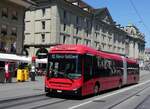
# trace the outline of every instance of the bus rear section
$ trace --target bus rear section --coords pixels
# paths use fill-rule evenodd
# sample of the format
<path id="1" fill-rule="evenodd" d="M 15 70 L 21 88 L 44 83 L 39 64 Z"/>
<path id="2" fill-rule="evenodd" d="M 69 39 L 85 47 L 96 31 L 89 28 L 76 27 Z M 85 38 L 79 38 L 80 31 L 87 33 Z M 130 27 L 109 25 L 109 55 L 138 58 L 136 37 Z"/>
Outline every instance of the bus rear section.
<path id="1" fill-rule="evenodd" d="M 139 81 L 139 72 L 140 74 L 139 69 L 139 65 L 135 60 L 127 59 L 127 76 L 128 74 L 127 79 L 127 85 L 134 84 L 138 83 Z"/>
<path id="2" fill-rule="evenodd" d="M 58 93 L 72 95 L 81 95 L 82 78 L 81 63 L 80 55 L 76 54 L 49 54 L 48 59 L 48 61 L 47 74 L 45 78 L 45 91 L 49 93 Z"/>

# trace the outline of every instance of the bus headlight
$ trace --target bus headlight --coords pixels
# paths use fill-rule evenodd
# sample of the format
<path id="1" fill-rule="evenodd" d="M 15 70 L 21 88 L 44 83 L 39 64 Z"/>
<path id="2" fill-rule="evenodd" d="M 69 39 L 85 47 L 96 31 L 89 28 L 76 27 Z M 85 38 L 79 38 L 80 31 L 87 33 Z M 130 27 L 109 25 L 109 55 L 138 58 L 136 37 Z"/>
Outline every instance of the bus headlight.
<path id="1" fill-rule="evenodd" d="M 77 91 L 78 89 L 79 88 L 75 88 L 74 90 L 73 88 L 73 91 Z"/>

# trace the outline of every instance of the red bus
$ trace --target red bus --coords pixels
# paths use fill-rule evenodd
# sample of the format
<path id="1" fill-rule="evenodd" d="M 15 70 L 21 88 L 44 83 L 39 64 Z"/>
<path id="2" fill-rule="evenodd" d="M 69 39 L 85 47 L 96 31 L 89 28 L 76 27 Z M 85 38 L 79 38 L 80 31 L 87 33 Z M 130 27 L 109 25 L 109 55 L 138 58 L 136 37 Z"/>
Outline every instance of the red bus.
<path id="1" fill-rule="evenodd" d="M 138 83 L 139 79 L 139 67 L 138 63 L 134 60 L 129 59 L 124 57 L 117 54 L 111 54 L 104 52 L 95 50 L 95 49 L 82 45 L 59 45 L 52 48 L 51 48 L 48 54 L 48 60 L 47 73 L 45 79 L 45 92 L 50 93 L 60 93 L 65 94 L 78 95 L 83 96 L 91 94 L 96 94 L 103 90 L 106 90 L 114 88 L 119 88 L 125 85 L 134 84 L 134 83 Z"/>

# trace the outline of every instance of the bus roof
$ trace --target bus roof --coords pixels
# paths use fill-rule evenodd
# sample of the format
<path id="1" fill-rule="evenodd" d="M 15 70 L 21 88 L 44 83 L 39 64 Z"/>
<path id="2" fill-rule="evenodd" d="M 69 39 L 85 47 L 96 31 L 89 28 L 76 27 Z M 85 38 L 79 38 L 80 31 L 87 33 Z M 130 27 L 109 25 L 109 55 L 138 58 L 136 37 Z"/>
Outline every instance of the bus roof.
<path id="1" fill-rule="evenodd" d="M 131 64 L 138 64 L 137 60 L 133 59 L 127 58 L 127 62 Z"/>
<path id="2" fill-rule="evenodd" d="M 89 54 L 98 56 L 104 58 L 118 60 L 122 60 L 122 56 L 121 56 L 117 54 L 112 54 L 100 51 L 98 51 L 90 47 L 86 47 L 88 46 L 77 44 L 79 45 L 71 44 L 66 44 L 62 45 L 59 45 L 55 46 L 50 49 L 49 53 L 69 53 L 73 54 L 71 53 L 78 54 Z"/>
<path id="3" fill-rule="evenodd" d="M 79 45 L 69 44 L 65 44 L 63 45 L 59 45 L 52 47 L 51 48 L 49 52 L 50 53 L 69 53 L 82 54 L 87 53 L 96 54 L 96 50 L 92 49 L 94 48 L 86 47 L 88 46 L 77 44 Z"/>

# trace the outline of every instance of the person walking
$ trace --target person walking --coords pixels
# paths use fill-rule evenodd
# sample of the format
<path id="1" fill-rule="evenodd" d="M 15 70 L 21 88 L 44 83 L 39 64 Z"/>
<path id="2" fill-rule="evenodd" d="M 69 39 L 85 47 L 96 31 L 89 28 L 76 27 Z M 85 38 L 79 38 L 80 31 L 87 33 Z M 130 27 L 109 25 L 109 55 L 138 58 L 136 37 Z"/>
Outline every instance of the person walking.
<path id="1" fill-rule="evenodd" d="M 7 61 L 5 64 L 5 77 L 6 83 L 8 83 L 10 78 L 9 65 L 9 63 Z"/>

